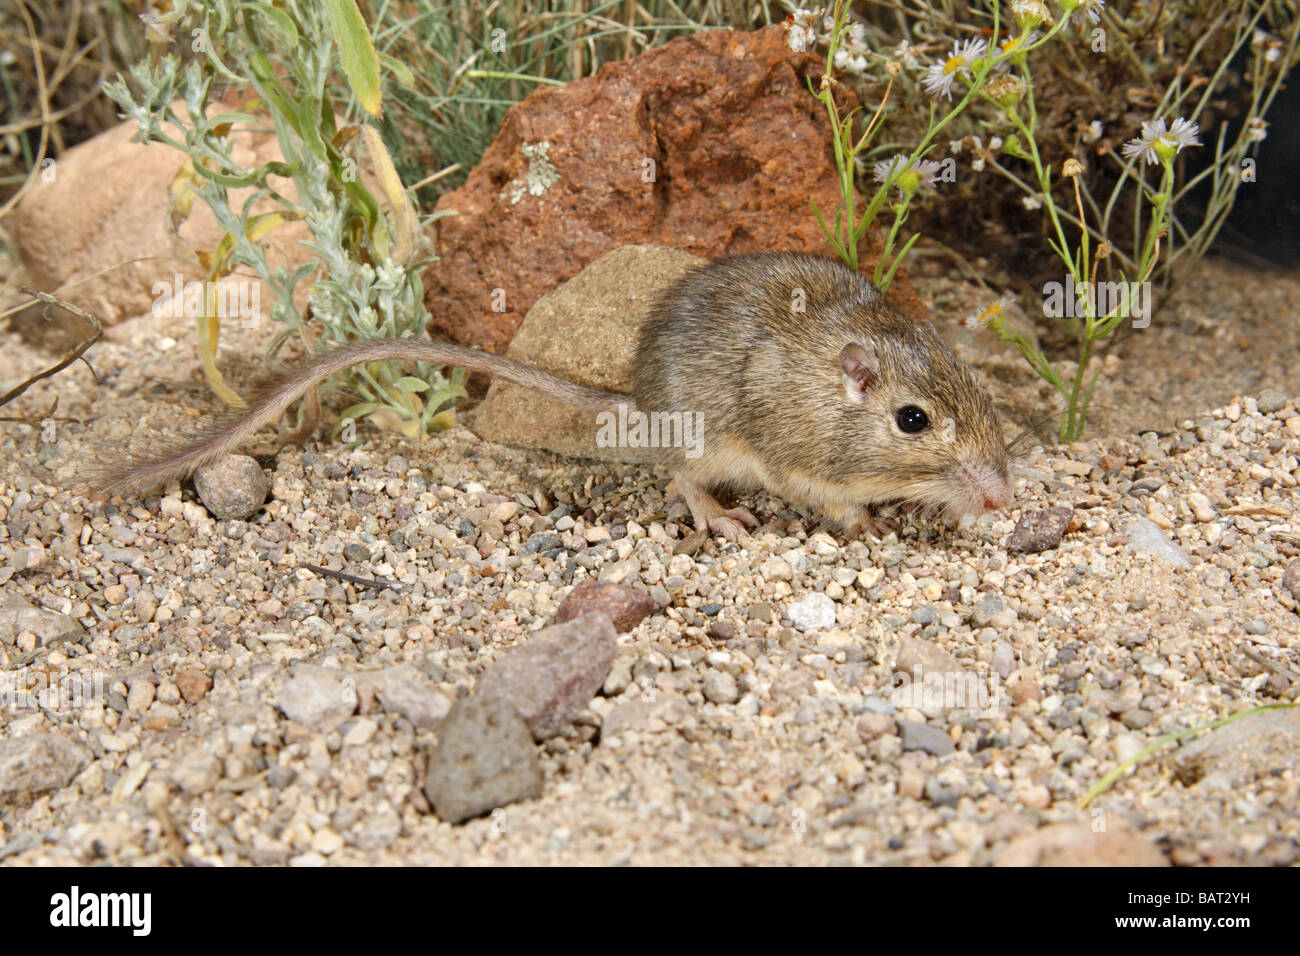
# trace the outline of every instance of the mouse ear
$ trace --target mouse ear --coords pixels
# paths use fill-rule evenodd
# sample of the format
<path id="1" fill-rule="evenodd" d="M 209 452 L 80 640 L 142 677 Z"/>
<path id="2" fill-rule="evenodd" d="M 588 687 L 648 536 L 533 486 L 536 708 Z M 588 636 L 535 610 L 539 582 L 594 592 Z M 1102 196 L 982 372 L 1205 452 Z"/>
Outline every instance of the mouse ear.
<path id="1" fill-rule="evenodd" d="M 842 379 L 848 399 L 856 403 L 861 403 L 870 389 L 878 378 L 878 363 L 873 352 L 859 343 L 851 342 L 843 347 L 840 353 L 840 359 L 843 373 Z"/>

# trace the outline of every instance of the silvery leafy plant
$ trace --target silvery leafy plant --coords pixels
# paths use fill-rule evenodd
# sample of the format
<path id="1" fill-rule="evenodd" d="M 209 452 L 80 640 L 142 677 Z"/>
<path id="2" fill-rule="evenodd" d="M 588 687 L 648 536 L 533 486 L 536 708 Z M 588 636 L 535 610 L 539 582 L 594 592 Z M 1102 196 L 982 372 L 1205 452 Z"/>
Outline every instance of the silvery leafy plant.
<path id="1" fill-rule="evenodd" d="M 138 128 L 137 141 L 168 144 L 187 155 L 172 185 L 168 225 L 174 232 L 189 214 L 196 198 L 209 207 L 224 233 L 215 248 L 193 250 L 207 278 L 199 316 L 200 359 L 212 388 L 228 405 L 241 406 L 244 400 L 224 383 L 214 363 L 221 316 L 215 291 L 219 280 L 243 270 L 259 277 L 271 291 L 270 319 L 284 326 L 271 343 L 270 355 L 294 335 L 309 349 L 359 338 L 422 336 L 428 320 L 419 273 L 432 257 L 417 214 L 371 121 L 382 113 L 381 70 L 403 83 L 412 80 L 405 66 L 377 51 L 354 0 L 285 0 L 273 6 L 222 0 L 176 0 L 166 12 L 148 15 L 149 36 L 160 49 L 105 88 Z M 341 373 L 363 400 L 343 413 L 342 425 L 366 415 L 382 426 L 414 436 L 445 427 L 453 420 L 447 405 L 464 393 L 459 376 L 421 363 L 410 376 L 394 363 L 378 362 Z M 296 219 L 306 225 L 315 259 L 294 267 L 269 265 L 265 241 L 273 231 Z M 246 169 L 232 159 L 235 132 L 273 129 L 284 158 Z M 349 102 L 331 100 L 331 79 L 346 76 Z M 300 313 L 294 295 L 306 281 L 307 314 Z M 283 178 L 292 182 L 294 195 L 276 185 Z M 235 190 L 249 193 L 236 204 Z"/>

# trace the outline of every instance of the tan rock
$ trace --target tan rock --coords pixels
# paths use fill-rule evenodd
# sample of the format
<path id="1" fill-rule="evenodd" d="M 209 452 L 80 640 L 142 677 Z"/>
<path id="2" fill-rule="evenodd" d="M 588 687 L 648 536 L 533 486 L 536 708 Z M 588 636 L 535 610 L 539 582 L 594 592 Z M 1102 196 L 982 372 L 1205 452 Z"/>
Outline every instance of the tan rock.
<path id="1" fill-rule="evenodd" d="M 995 859 L 994 866 L 1169 866 L 1168 860 L 1148 839 L 1114 814 L 1090 823 L 1060 823 L 1048 825 L 1015 838 Z M 1093 830 L 1093 825 L 1102 820 L 1106 829 Z"/>
<path id="2" fill-rule="evenodd" d="M 506 350 L 507 356 L 578 383 L 629 395 L 634 389 L 636 336 L 652 297 L 681 275 L 706 261 L 666 246 L 626 246 L 603 255 L 577 275 L 537 301 Z M 507 382 L 495 381 L 483 403 L 470 418 L 471 428 L 485 440 L 546 449 L 568 456 L 623 461 L 639 461 L 637 449 L 597 446 L 596 417 Z"/>
<path id="3" fill-rule="evenodd" d="M 77 304 L 108 324 L 148 312 L 157 298 L 155 283 L 173 286 L 178 272 L 186 283 L 206 279 L 191 250 L 213 250 L 223 233 L 206 204 L 197 198 L 177 237 L 167 232 L 168 188 L 185 159 L 184 153 L 167 145 L 131 142 L 139 126 L 129 120 L 71 149 L 56 159 L 50 179 L 37 182 L 14 211 L 12 220 L 16 245 L 31 284 Z M 277 140 L 271 131 L 237 132 L 233 136 L 232 158 L 246 169 L 282 157 Z M 280 227 L 269 236 L 268 258 L 272 267 L 307 261 L 312 252 L 296 240 L 307 237 L 306 223 L 296 222 Z M 291 198 L 297 195 L 291 181 L 271 176 L 272 184 Z M 251 190 L 231 190 L 231 206 L 239 209 Z M 270 290 L 260 290 L 262 314 L 270 313 Z M 269 199 L 254 207 L 259 212 L 275 208 Z M 182 102 L 173 104 L 181 116 L 186 115 Z M 77 285 L 72 284 L 101 272 L 97 278 Z"/>

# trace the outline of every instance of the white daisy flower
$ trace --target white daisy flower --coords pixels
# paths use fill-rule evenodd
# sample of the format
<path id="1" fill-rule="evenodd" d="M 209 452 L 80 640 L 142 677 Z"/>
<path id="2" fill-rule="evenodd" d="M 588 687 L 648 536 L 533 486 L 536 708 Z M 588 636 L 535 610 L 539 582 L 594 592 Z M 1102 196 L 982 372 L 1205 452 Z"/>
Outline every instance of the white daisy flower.
<path id="1" fill-rule="evenodd" d="M 1105 0 L 1082 0 L 1070 17 L 1071 25 L 1079 26 L 1084 24 L 1085 19 L 1090 20 L 1094 23 L 1100 22 L 1102 10 L 1105 6 Z"/>
<path id="2" fill-rule="evenodd" d="M 892 53 L 892 59 L 899 61 L 905 68 L 912 69 L 916 69 L 919 64 L 916 54 L 907 40 L 902 40 Z"/>
<path id="3" fill-rule="evenodd" d="M 788 35 L 787 40 L 790 49 L 795 52 L 804 52 L 815 49 L 817 40 L 815 25 L 819 11 L 798 8 L 787 16 L 784 25 Z"/>
<path id="4" fill-rule="evenodd" d="M 1091 144 L 1096 142 L 1103 136 L 1103 127 L 1100 120 L 1093 120 L 1088 125 L 1083 133 L 1082 138 L 1085 143 Z"/>
<path id="5" fill-rule="evenodd" d="M 960 44 L 954 44 L 951 56 L 941 64 L 934 64 L 927 71 L 923 81 L 923 86 L 927 93 L 937 98 L 941 96 L 951 99 L 952 85 L 959 75 L 969 80 L 972 76 L 971 67 L 972 62 L 983 57 L 987 50 L 987 44 L 984 39 L 967 40 Z"/>
<path id="6" fill-rule="evenodd" d="M 1040 0 L 1013 0 L 1011 7 L 1013 18 L 1020 24 L 1028 23 L 1034 25 L 1041 23 L 1051 23 L 1051 15 L 1045 3 Z"/>
<path id="7" fill-rule="evenodd" d="M 1027 48 L 1037 41 L 1041 35 L 1038 30 L 1031 30 L 1028 34 L 1024 34 L 1008 37 L 998 45 L 1001 52 L 1001 58 L 1005 58 Z"/>
<path id="8" fill-rule="evenodd" d="M 1197 138 L 1199 125 L 1179 116 L 1173 123 L 1172 127 L 1167 129 L 1164 118 L 1142 123 L 1142 135 L 1125 143 L 1121 152 L 1126 158 L 1142 157 L 1149 164 L 1172 161 L 1173 156 L 1186 147 L 1202 145 Z"/>
<path id="9" fill-rule="evenodd" d="M 855 52 L 850 48 L 841 48 L 836 51 L 834 59 L 834 66 L 843 72 L 854 75 L 866 74 L 868 63 L 867 59 L 863 54 Z"/>
<path id="10" fill-rule="evenodd" d="M 873 177 L 876 182 L 885 183 L 897 170 L 898 174 L 893 183 L 905 194 L 909 191 L 903 187 L 902 177 L 908 173 L 915 173 L 917 178 L 916 184 L 911 191 L 922 186 L 932 188 L 936 184 L 938 175 L 942 169 L 942 163 L 925 159 L 909 164 L 907 156 L 899 154 L 889 159 L 875 163 L 873 169 Z"/>

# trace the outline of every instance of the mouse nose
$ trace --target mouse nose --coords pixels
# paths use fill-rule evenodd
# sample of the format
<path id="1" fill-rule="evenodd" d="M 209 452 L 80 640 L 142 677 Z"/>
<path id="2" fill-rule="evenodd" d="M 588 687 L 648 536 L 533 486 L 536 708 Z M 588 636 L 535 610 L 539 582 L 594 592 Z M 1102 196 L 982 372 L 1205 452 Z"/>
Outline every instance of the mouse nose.
<path id="1" fill-rule="evenodd" d="M 962 478 L 972 503 L 979 502 L 985 510 L 998 510 L 1007 506 L 1010 502 L 1012 497 L 1009 477 L 1003 469 L 981 463 L 967 463 L 962 470 Z"/>

